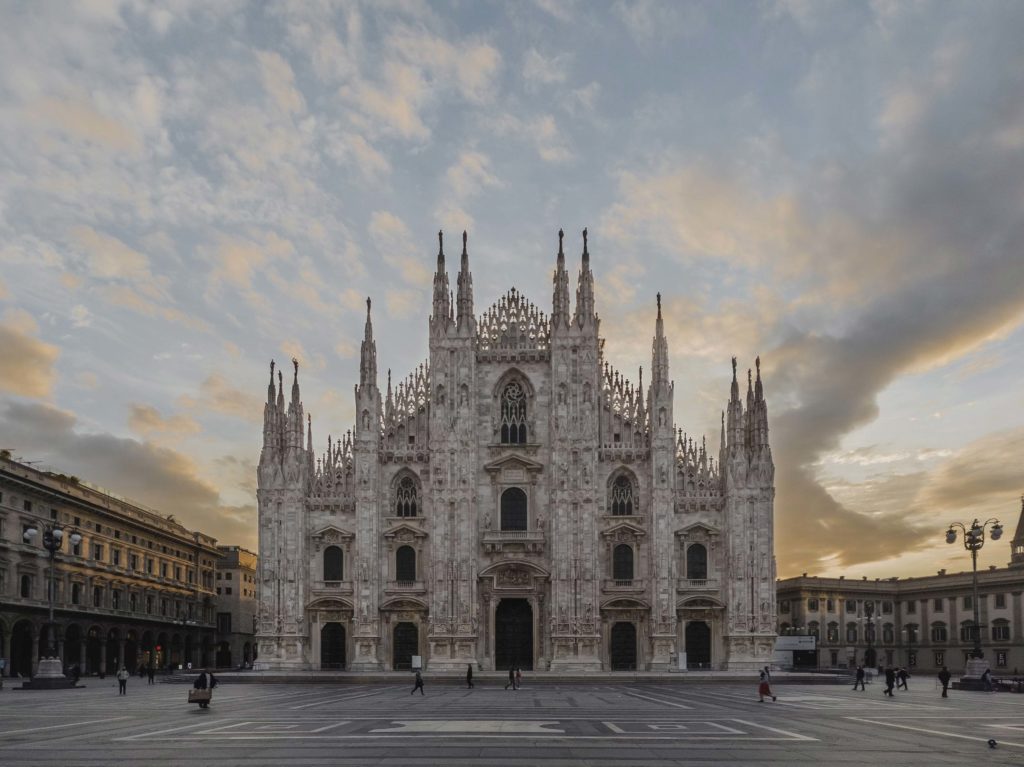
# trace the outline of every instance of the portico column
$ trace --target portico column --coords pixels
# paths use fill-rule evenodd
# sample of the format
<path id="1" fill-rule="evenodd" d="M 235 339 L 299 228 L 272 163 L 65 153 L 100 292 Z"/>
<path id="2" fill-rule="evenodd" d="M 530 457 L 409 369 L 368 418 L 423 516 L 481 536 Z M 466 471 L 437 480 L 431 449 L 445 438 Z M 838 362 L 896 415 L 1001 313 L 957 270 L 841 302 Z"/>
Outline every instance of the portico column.
<path id="1" fill-rule="evenodd" d="M 79 668 L 82 674 L 87 673 L 86 665 L 87 649 L 87 639 L 82 638 L 79 644 L 79 660 L 78 662 Z"/>
<path id="2" fill-rule="evenodd" d="M 106 668 L 107 648 L 108 639 L 104 637 L 100 641 L 100 652 L 99 675 L 104 676 L 107 672 Z"/>
<path id="3" fill-rule="evenodd" d="M 66 665 L 66 661 L 64 657 L 64 640 L 63 635 L 59 635 L 57 641 L 57 657 L 61 659 L 62 666 Z"/>
<path id="4" fill-rule="evenodd" d="M 118 669 L 125 665 L 125 654 L 126 640 L 122 638 L 118 642 Z"/>
<path id="5" fill-rule="evenodd" d="M 33 631 L 32 638 L 32 650 L 31 675 L 34 677 L 38 668 L 39 654 L 39 632 Z"/>

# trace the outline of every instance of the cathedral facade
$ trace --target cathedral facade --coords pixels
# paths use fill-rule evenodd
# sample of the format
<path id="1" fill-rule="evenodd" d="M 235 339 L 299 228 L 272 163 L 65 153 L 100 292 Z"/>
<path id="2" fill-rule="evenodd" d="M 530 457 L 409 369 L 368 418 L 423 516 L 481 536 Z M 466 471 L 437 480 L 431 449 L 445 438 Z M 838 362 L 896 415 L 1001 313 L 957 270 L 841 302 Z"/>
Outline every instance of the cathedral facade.
<path id="1" fill-rule="evenodd" d="M 477 317 L 465 233 L 455 291 L 450 290 L 441 234 L 429 324 L 429 357 L 401 382 L 380 387 L 369 300 L 361 351 L 355 427 L 317 456 L 301 400 L 297 360 L 289 397 L 272 362 L 258 475 L 260 613 L 258 628 L 260 668 L 374 670 L 408 668 L 418 659 L 430 670 L 533 668 L 570 671 L 688 668 L 751 669 L 769 664 L 774 647 L 776 607 L 773 544 L 773 468 L 759 363 L 742 400 L 735 362 L 717 453 L 675 428 L 667 341 L 659 294 L 648 383 L 631 383 L 604 358 L 585 231 L 573 307 L 560 231 L 549 316 L 514 289 Z"/>

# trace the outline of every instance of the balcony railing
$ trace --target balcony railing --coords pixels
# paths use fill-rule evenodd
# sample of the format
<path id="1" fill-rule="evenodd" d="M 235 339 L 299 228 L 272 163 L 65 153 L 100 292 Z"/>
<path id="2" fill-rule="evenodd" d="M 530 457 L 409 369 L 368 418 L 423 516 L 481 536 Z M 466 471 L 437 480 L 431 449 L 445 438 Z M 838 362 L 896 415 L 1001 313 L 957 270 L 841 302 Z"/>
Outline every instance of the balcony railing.
<path id="1" fill-rule="evenodd" d="M 483 541 L 511 541 L 515 540 L 530 541 L 544 541 L 544 532 L 541 530 L 486 530 L 483 536 Z"/>
<path id="2" fill-rule="evenodd" d="M 425 582 L 420 580 L 411 581 L 405 580 L 393 580 L 388 582 L 386 589 L 391 592 L 421 592 L 426 591 Z"/>
<path id="3" fill-rule="evenodd" d="M 704 590 L 711 591 L 719 589 L 719 583 L 717 579 L 702 579 L 680 578 L 677 587 L 679 591 L 699 591 Z"/>
<path id="4" fill-rule="evenodd" d="M 625 591 L 634 592 L 643 591 L 645 587 L 645 581 L 642 579 L 605 579 L 603 583 L 603 587 L 605 591 Z"/>

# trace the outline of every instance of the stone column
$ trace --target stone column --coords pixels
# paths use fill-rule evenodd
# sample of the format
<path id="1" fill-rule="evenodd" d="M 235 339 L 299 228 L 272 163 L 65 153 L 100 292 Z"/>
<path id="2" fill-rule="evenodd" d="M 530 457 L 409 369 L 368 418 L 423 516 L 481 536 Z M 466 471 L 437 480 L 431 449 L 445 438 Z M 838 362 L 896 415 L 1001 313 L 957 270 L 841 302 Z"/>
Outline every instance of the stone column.
<path id="1" fill-rule="evenodd" d="M 100 649 L 100 653 L 99 672 L 100 676 L 104 676 L 107 672 L 106 665 L 108 639 L 105 637 L 99 641 Z"/>
<path id="2" fill-rule="evenodd" d="M 78 663 L 81 673 L 83 674 L 87 673 L 87 645 L 88 641 L 87 637 L 82 637 L 79 643 L 79 659 Z"/>
<path id="3" fill-rule="evenodd" d="M 32 670 L 32 676 L 35 676 L 38 669 L 39 657 L 39 632 L 33 631 L 32 640 L 32 660 L 31 664 Z"/>
<path id="4" fill-rule="evenodd" d="M 118 670 L 125 665 L 125 654 L 126 640 L 122 638 L 118 640 Z"/>

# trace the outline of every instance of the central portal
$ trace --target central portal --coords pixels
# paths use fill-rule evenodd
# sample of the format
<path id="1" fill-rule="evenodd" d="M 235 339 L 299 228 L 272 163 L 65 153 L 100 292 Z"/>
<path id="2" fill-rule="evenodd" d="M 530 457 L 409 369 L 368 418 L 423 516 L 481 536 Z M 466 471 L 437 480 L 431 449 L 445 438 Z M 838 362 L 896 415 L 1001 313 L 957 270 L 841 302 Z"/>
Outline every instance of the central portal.
<path id="1" fill-rule="evenodd" d="M 495 618 L 495 670 L 505 670 L 512 668 L 532 669 L 533 657 L 533 612 L 528 599 L 502 599 L 498 605 Z"/>

